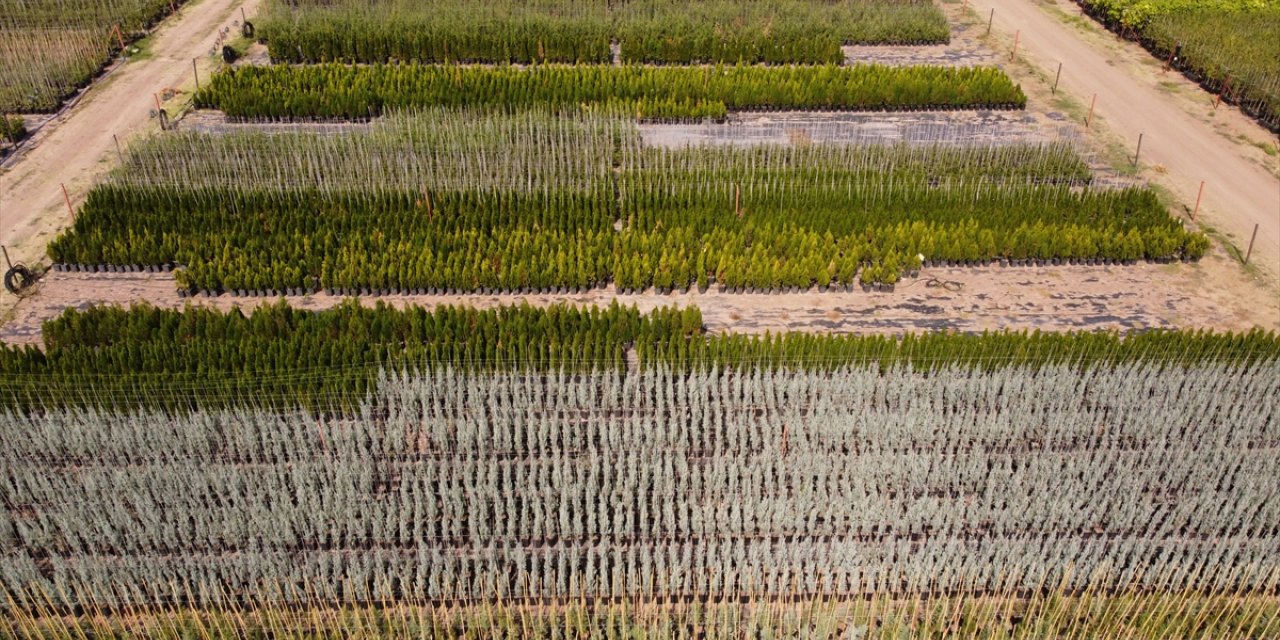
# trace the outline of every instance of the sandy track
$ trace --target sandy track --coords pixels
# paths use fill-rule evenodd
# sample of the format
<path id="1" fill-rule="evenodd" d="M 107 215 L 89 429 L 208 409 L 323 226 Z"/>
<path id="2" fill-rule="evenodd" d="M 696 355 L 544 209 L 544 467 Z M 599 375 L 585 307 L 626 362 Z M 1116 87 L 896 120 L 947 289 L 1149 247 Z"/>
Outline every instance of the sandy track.
<path id="1" fill-rule="evenodd" d="M 1142 133 L 1142 161 L 1163 167 L 1166 172 L 1161 178 L 1183 202 L 1195 203 L 1200 180 L 1208 183 L 1202 206 L 1202 219 L 1229 236 L 1243 251 L 1257 223 L 1259 228 L 1253 259 L 1273 284 L 1280 273 L 1280 182 L 1274 173 L 1247 158 L 1210 125 L 1161 90 L 1162 83 L 1190 83 L 1173 72 L 1164 77 L 1149 70 L 1160 65 L 1135 43 L 1122 43 L 1112 35 L 1108 39 L 1115 52 L 1087 42 L 1081 33 L 1050 13 L 1077 15 L 1080 9 L 1064 0 L 974 0 L 969 3 L 985 19 L 994 8 L 994 29 L 1019 38 L 1018 54 L 1042 69 L 1052 78 L 1059 62 L 1064 63 L 1060 86 L 1088 104 L 1097 93 L 1096 118 L 1133 145 Z M 1117 55 L 1134 56 L 1146 65 L 1144 73 L 1117 61 Z M 1202 92 L 1201 111 L 1209 111 L 1212 97 Z M 1275 139 L 1255 125 L 1257 139 Z"/>
<path id="2" fill-rule="evenodd" d="M 198 0 L 184 6 L 176 17 L 169 18 L 153 33 L 148 56 L 130 61 L 91 88 L 75 106 L 61 114 L 41 131 L 34 145 L 0 176 L 0 244 L 6 245 L 13 260 L 36 264 L 44 258 L 46 244 L 70 221 L 60 185 L 65 184 L 74 203 L 78 203 L 96 181 L 115 162 L 113 134 L 126 144 L 128 136 L 158 127 L 149 115 L 154 106 L 154 94 L 164 89 L 190 87 L 193 83 L 192 59 L 199 59 L 202 79 L 209 77 L 214 61 L 207 56 L 220 29 L 239 19 L 241 4 L 252 15 L 260 0 Z M 3 291 L 4 303 L 11 304 L 14 298 Z"/>
<path id="3" fill-rule="evenodd" d="M 818 292 L 766 295 L 708 293 L 619 295 L 610 288 L 569 295 L 390 296 L 361 298 L 368 305 L 380 300 L 397 305 L 465 304 L 484 308 L 526 302 L 539 306 L 560 302 L 605 305 L 615 301 L 647 310 L 666 305 L 698 305 L 710 331 L 759 332 L 792 330 L 818 332 L 879 334 L 939 330 L 976 331 L 1007 328 L 1053 330 L 1182 327 L 1245 330 L 1257 325 L 1280 329 L 1280 311 L 1280 303 L 1260 305 L 1250 299 L 1248 287 L 1222 286 L 1243 277 L 1228 257 L 1214 256 L 1194 265 L 1143 264 L 1124 267 L 1049 267 L 925 269 L 920 278 L 903 281 L 894 293 Z M 0 329 L 0 342 L 38 344 L 41 323 L 62 313 L 68 307 L 83 309 L 95 303 L 129 304 L 143 300 L 161 308 L 182 308 L 185 304 L 206 305 L 226 310 L 238 305 L 247 310 L 272 299 L 232 296 L 179 298 L 170 274 L 108 274 L 50 273 L 40 284 L 39 294 L 21 302 L 13 320 Z M 315 310 L 333 307 L 345 298 L 319 294 L 287 298 L 292 307 Z M 959 292 L 926 285 L 932 277 L 962 284 Z"/>

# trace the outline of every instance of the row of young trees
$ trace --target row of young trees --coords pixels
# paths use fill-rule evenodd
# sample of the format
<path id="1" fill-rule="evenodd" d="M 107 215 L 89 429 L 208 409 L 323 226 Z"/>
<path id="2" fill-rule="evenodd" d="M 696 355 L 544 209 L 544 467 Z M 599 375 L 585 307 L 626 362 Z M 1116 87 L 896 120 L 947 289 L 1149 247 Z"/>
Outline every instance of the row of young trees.
<path id="1" fill-rule="evenodd" d="M 521 306 L 487 310 L 445 306 L 429 310 L 418 307 L 363 306 L 349 300 L 334 309 L 317 312 L 296 311 L 283 303 L 264 305 L 247 314 L 237 310 L 224 313 L 197 306 L 180 311 L 141 306 L 70 310 L 44 326 L 45 349 L 9 347 L 0 352 L 0 393 L 5 407 L 21 410 L 72 404 L 104 407 L 159 406 L 169 408 L 236 405 L 347 407 L 360 403 L 375 386 L 379 367 L 398 369 L 451 367 L 463 370 L 617 370 L 626 366 L 628 349 L 635 348 L 639 366 L 667 364 L 681 368 L 792 367 L 823 370 L 874 364 L 885 370 L 903 364 L 924 371 L 955 364 L 974 368 L 1139 362 L 1157 362 L 1187 366 L 1203 361 L 1244 366 L 1280 359 L 1280 336 L 1259 330 L 1241 334 L 1201 332 L 1095 333 L 1007 333 L 972 335 L 927 334 L 907 337 L 784 335 L 775 336 L 703 335 L 701 315 L 696 308 L 664 308 L 644 315 L 629 307 Z"/>
<path id="2" fill-rule="evenodd" d="M 94 189 L 69 233 L 49 244 L 54 262 L 91 266 L 180 264 L 179 281 L 183 289 L 246 293 L 333 290 L 343 293 L 581 289 L 612 283 L 623 289 L 708 287 L 713 281 L 727 287 L 760 290 L 878 282 L 889 283 L 929 262 L 980 263 L 1000 259 L 1130 262 L 1138 260 L 1198 259 L 1209 246 L 1203 234 L 1188 232 L 1166 215 L 1149 191 L 1091 191 L 1079 194 L 1060 186 L 1008 187 L 982 198 L 983 188 L 944 190 L 914 184 L 915 199 L 899 187 L 858 198 L 796 182 L 800 194 L 769 190 L 764 198 L 718 198 L 714 188 L 655 189 L 636 207 L 637 189 L 629 190 L 623 205 L 627 217 L 621 229 L 613 228 L 617 204 L 608 189 L 596 189 L 596 195 L 558 192 L 539 194 L 457 192 L 409 193 L 227 192 L 105 186 Z"/>
<path id="3" fill-rule="evenodd" d="M 198 107 L 220 109 L 235 119 L 359 119 L 378 115 L 389 109 L 434 106 L 500 105 L 508 107 L 542 106 L 613 105 L 642 119 L 685 120 L 724 117 L 728 110 L 789 109 L 854 110 L 980 108 L 1022 108 L 1027 100 L 1019 87 L 997 67 L 885 66 L 880 65 L 775 67 L 751 66 L 680 67 L 535 65 L 531 67 L 394 64 L 359 66 L 326 64 L 303 66 L 242 67 L 219 74 L 194 97 Z"/>
<path id="4" fill-rule="evenodd" d="M 120 50 L 120 39 L 135 40 L 183 0 L 62 0 L 55 2 L 36 0 L 5 0 L 0 6 L 0 113 L 54 112 L 63 101 L 89 82 Z"/>
<path id="5" fill-rule="evenodd" d="M 1268 1 L 1234 0 L 1076 0 L 1082 7 L 1122 36 L 1135 38 L 1155 55 L 1180 70 L 1209 90 L 1236 104 L 1273 131 L 1280 131 L 1280 36 L 1280 4 Z"/>
<path id="6" fill-rule="evenodd" d="M 962 588 L 981 593 L 1126 589 L 1134 585 L 1172 593 L 1230 589 L 1271 593 L 1280 563 L 1273 550 L 1280 533 L 1280 470 L 1274 464 L 1280 371 L 1273 335 L 1270 359 L 1249 365 L 1212 358 L 1180 361 L 1159 349 L 1132 361 L 1026 366 L 991 351 L 918 368 L 848 365 L 826 372 L 741 368 L 684 373 L 659 364 L 628 371 L 487 372 L 433 369 L 384 377 L 352 416 L 243 408 L 183 413 L 105 407 L 0 415 L 0 587 L 5 596 L 45 590 L 49 606 L 186 604 L 227 607 L 245 592 L 308 605 L 319 591 L 331 606 L 380 598 L 384 604 L 406 599 L 793 597 L 797 594 L 932 596 Z M 279 310 L 247 321 L 259 336 L 318 321 Z M 182 319 L 163 331 L 125 320 L 115 326 L 130 338 L 183 334 Z M 1173 348 L 1196 339 L 1222 344 L 1221 335 L 1156 334 L 1145 346 Z M 585 318 L 560 311 L 553 317 L 524 317 L 551 332 L 571 329 Z M 935 335 L 918 339 L 936 346 L 986 345 L 989 337 Z M 1039 335 L 1004 334 L 990 345 L 1039 347 Z M 686 315 L 669 312 L 659 331 L 685 331 Z M 385 317 L 382 332 L 415 331 L 402 317 Z M 882 337 L 872 342 L 901 350 L 919 345 Z M 371 331 L 387 312 L 366 310 Z M 645 340 L 644 326 L 623 326 Z"/>
<path id="7" fill-rule="evenodd" d="M 267 4 L 259 36 L 268 43 L 272 61 L 292 63 L 344 62 L 349 63 L 416 62 L 529 63 L 542 62 L 601 63 L 611 61 L 610 41 L 618 40 L 623 61 L 674 64 L 699 62 L 842 63 L 844 44 L 944 43 L 950 40 L 945 16 L 931 3 L 918 0 L 787 0 L 780 2 L 733 2 L 719 0 L 691 5 L 670 0 L 629 0 L 607 3 L 594 0 L 546 0 L 490 3 L 482 13 L 460 0 L 337 2 L 279 0 Z"/>

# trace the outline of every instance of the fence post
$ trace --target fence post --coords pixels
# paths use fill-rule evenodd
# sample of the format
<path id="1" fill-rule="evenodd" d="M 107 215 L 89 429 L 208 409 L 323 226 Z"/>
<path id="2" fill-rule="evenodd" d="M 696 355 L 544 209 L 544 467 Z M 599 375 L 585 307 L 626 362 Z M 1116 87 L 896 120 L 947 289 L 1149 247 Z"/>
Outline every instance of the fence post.
<path id="1" fill-rule="evenodd" d="M 74 222 L 75 219 L 75 212 L 70 199 L 68 191 L 64 183 L 61 183 L 61 188 L 66 206 Z"/>
<path id="2" fill-rule="evenodd" d="M 1255 226 L 1244 261 L 1245 266 L 1249 263 L 1251 255 L 1259 228 L 1259 224 L 1255 222 Z"/>

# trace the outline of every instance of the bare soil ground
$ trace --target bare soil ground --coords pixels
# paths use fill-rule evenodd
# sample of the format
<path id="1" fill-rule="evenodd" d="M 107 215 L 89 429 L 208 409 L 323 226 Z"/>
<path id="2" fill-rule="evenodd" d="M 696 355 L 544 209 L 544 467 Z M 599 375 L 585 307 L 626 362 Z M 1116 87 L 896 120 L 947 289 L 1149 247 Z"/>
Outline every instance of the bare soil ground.
<path id="1" fill-rule="evenodd" d="M 481 308 L 524 303 L 543 305 L 561 303 L 606 305 L 614 301 L 646 310 L 668 305 L 698 305 L 710 331 L 756 333 L 792 330 L 841 333 L 896 333 L 939 330 L 974 331 L 1002 329 L 1037 329 L 1055 331 L 1082 329 L 1199 328 L 1242 331 L 1258 325 L 1280 330 L 1280 301 L 1256 302 L 1239 283 L 1244 277 L 1228 257 L 1216 254 L 1196 264 L 1114 266 L 938 268 L 923 270 L 919 278 L 903 280 L 893 293 L 810 291 L 791 294 L 735 294 L 718 292 L 714 286 L 707 292 L 620 295 L 611 288 L 566 295 L 381 296 L 360 298 L 364 304 L 422 305 L 463 304 Z M 142 301 L 164 309 L 203 304 L 225 310 L 238 306 L 246 310 L 277 299 L 231 296 L 180 298 L 170 274 L 110 274 L 50 273 L 39 285 L 39 293 L 19 303 L 12 320 L 0 329 L 0 341 L 18 344 L 39 344 L 41 323 L 62 313 L 66 307 L 83 309 L 98 303 L 126 305 Z M 334 307 L 346 298 L 318 294 L 286 298 L 293 307 L 313 310 Z M 950 289 L 929 284 L 953 283 Z"/>
<path id="2" fill-rule="evenodd" d="M 53 118 L 0 174 L 0 240 L 15 262 L 38 263 L 43 260 L 47 243 L 72 220 L 61 189 L 64 184 L 73 203 L 78 202 L 95 182 L 115 161 L 114 134 L 125 146 L 130 136 L 159 127 L 150 113 L 155 109 L 154 95 L 172 89 L 172 98 L 163 106 L 172 113 L 194 88 L 193 59 L 199 62 L 201 76 L 207 79 L 216 62 L 208 55 L 220 33 L 241 18 L 237 8 L 242 5 L 252 14 L 261 0 L 197 0 L 183 6 L 177 15 L 166 19 L 148 39 L 145 50 L 90 87 L 79 101 Z M 0 312 L 13 303 L 14 297 L 6 292 L 0 293 Z"/>

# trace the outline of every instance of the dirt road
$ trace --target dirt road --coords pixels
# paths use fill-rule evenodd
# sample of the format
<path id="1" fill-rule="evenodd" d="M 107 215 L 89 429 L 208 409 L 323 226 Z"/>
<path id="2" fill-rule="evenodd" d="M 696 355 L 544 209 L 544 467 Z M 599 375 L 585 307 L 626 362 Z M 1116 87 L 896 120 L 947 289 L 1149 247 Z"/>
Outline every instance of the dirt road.
<path id="1" fill-rule="evenodd" d="M 70 220 L 61 187 L 64 183 L 74 204 L 79 202 L 98 178 L 115 163 L 114 134 L 127 146 L 129 137 L 158 127 L 149 114 L 154 107 L 153 95 L 167 88 L 191 88 L 194 82 L 192 60 L 198 58 L 202 77 L 207 79 L 215 62 L 208 54 L 221 29 L 240 19 L 240 6 L 252 17 L 260 0 L 196 0 L 183 7 L 177 16 L 167 19 L 151 37 L 146 51 L 94 85 L 75 106 L 57 117 L 40 132 L 34 146 L 0 175 L 0 240 L 15 261 L 35 263 L 44 257 L 45 246 Z M 0 292 L 0 306 L 9 307 L 14 298 L 6 292 Z M 185 99 L 181 95 L 173 100 L 175 104 Z"/>
<path id="2" fill-rule="evenodd" d="M 1115 54 L 1086 41 L 1079 29 L 1066 25 L 1061 16 L 1079 15 L 1078 7 L 1064 0 L 971 0 L 969 4 L 985 19 L 994 8 L 994 29 L 1018 40 L 1018 54 L 1046 72 L 1051 80 L 1060 61 L 1063 65 L 1060 88 L 1075 95 L 1087 106 L 1097 93 L 1095 117 L 1133 146 L 1143 133 L 1141 160 L 1165 171 L 1157 177 L 1185 203 L 1194 203 L 1202 179 L 1207 185 L 1200 215 L 1208 224 L 1229 236 L 1243 252 L 1256 224 L 1260 225 L 1252 261 L 1258 263 L 1273 284 L 1280 273 L 1280 180 L 1261 166 L 1241 156 L 1233 143 L 1223 138 L 1208 124 L 1173 101 L 1162 86 L 1186 82 L 1174 73 L 1161 77 L 1158 72 L 1159 63 L 1133 43 L 1114 44 L 1124 53 L 1138 53 L 1157 73 L 1140 73 L 1115 59 Z M 1258 126 L 1258 138 L 1275 140 Z M 1208 110 L 1213 101 L 1205 94 L 1202 110 Z"/>

